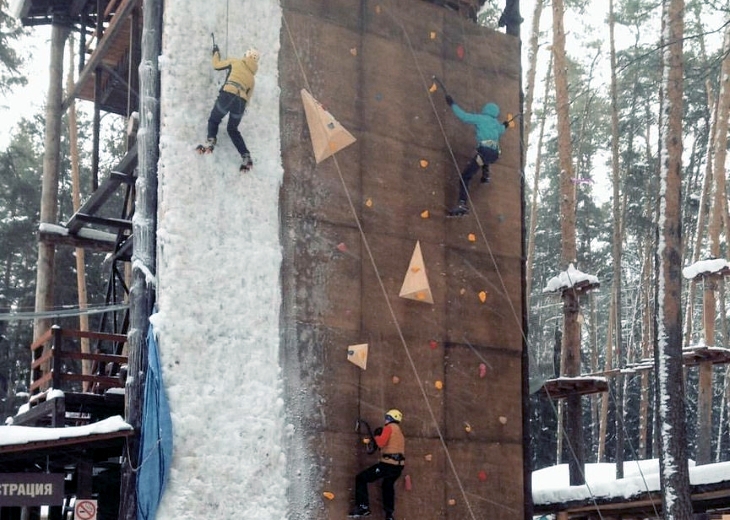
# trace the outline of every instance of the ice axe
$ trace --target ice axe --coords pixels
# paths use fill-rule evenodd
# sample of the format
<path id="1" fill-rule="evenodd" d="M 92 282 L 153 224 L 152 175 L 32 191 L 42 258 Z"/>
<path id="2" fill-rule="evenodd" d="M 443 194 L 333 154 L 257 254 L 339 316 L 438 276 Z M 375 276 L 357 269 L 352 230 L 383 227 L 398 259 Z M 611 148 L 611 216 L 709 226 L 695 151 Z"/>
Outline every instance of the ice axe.
<path id="1" fill-rule="evenodd" d="M 441 88 L 445 96 L 449 96 L 447 90 L 442 82 L 437 76 L 433 75 L 432 74 L 432 78 L 436 85 Z"/>
<path id="2" fill-rule="evenodd" d="M 507 126 L 509 128 L 513 128 L 516 126 L 515 119 L 516 119 L 522 116 L 522 113 L 520 113 L 513 115 L 511 113 L 507 113 L 507 118 L 504 122 Z"/>
<path id="3" fill-rule="evenodd" d="M 374 436 L 368 422 L 360 418 L 358 418 L 356 422 L 356 427 L 355 429 L 357 433 L 360 433 L 361 425 L 364 425 L 366 428 L 368 437 L 362 440 L 366 446 L 366 450 L 367 454 L 373 454 L 377 449 L 377 445 L 374 439 Z"/>

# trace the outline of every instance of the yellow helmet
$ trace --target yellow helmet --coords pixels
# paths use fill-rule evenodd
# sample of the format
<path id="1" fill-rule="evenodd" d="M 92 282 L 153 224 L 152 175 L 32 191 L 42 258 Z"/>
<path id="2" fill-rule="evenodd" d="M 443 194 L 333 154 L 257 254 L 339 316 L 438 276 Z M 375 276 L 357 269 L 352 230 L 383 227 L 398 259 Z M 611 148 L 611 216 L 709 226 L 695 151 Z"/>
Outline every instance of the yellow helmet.
<path id="1" fill-rule="evenodd" d="M 393 422 L 400 423 L 402 420 L 402 413 L 397 409 L 392 409 L 387 412 L 386 412 L 385 416 L 386 422 Z"/>
<path id="2" fill-rule="evenodd" d="M 260 54 L 258 50 L 254 48 L 250 48 L 245 52 L 244 57 L 245 58 L 251 58 L 253 61 L 258 62 L 260 58 Z"/>

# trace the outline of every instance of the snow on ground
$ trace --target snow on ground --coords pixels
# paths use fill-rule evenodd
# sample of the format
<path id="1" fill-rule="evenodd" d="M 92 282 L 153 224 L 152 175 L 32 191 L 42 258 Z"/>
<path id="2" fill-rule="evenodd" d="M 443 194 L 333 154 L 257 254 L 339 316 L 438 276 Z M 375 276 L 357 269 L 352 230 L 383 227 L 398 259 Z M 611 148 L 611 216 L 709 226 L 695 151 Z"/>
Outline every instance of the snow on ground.
<path id="1" fill-rule="evenodd" d="M 235 518 L 277 520 L 287 517 L 285 458 L 283 446 L 285 427 L 281 374 L 278 362 L 281 249 L 279 239 L 279 190 L 283 174 L 280 156 L 278 57 L 282 11 L 275 0 L 207 1 L 179 0 L 165 4 L 161 69 L 161 119 L 158 224 L 158 312 L 152 320 L 159 338 L 164 381 L 171 405 L 174 448 L 170 479 L 158 515 L 158 520 L 186 518 Z M 240 161 L 222 123 L 213 155 L 198 156 L 192 149 L 206 137 L 206 121 L 226 74 L 211 68 L 212 32 L 224 58 L 241 55 L 252 45 L 262 52 L 254 95 L 239 126 L 255 161 L 252 173 L 238 173 Z"/>

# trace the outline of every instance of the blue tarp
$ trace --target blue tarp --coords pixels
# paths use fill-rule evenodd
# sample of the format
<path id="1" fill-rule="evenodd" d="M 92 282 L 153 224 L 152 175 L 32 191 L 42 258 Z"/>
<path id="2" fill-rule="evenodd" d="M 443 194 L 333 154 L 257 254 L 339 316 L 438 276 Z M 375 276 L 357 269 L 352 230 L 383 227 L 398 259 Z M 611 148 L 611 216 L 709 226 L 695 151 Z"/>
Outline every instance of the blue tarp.
<path id="1" fill-rule="evenodd" d="M 148 368 L 146 376 L 142 420 L 139 459 L 139 469 L 137 475 L 137 520 L 155 520 L 157 509 L 162 497 L 172 458 L 172 424 L 169 406 L 162 381 L 162 375 L 157 344 L 151 324 L 147 336 L 148 358 Z"/>

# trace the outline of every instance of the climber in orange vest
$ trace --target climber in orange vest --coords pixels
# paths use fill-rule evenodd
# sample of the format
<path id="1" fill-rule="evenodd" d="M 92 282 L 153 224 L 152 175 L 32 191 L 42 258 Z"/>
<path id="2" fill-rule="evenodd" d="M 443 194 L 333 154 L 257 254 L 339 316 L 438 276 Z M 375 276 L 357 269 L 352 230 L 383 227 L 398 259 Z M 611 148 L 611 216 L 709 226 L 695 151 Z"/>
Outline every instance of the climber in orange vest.
<path id="1" fill-rule="evenodd" d="M 400 426 L 402 419 L 402 413 L 396 409 L 391 409 L 385 415 L 384 427 L 374 429 L 374 440 L 380 450 L 380 459 L 378 463 L 364 470 L 357 475 L 355 481 L 355 501 L 356 507 L 348 516 L 358 518 L 372 515 L 369 504 L 368 484 L 382 478 L 382 501 L 385 514 L 385 520 L 393 520 L 394 516 L 395 495 L 394 484 L 401 474 L 405 463 L 405 439 Z"/>

